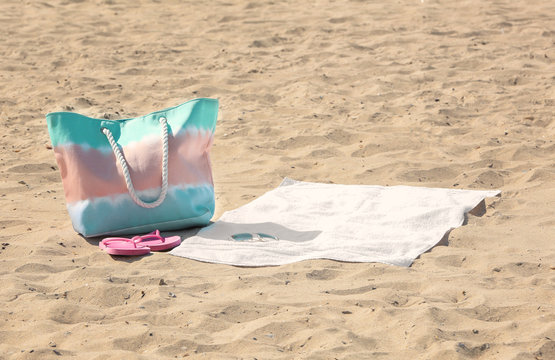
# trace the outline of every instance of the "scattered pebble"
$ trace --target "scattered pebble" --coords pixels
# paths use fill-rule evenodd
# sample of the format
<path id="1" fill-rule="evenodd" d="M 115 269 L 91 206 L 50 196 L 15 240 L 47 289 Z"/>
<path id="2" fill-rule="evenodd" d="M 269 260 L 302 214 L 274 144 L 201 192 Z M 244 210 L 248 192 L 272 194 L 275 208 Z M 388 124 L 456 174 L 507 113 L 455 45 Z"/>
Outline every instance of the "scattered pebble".
<path id="1" fill-rule="evenodd" d="M 174 293 L 170 292 L 169 291 L 169 296 L 173 298 L 176 298 L 176 295 Z"/>
<path id="2" fill-rule="evenodd" d="M 52 341 L 50 341 L 48 345 L 51 347 L 56 347 L 56 343 Z"/>
<path id="3" fill-rule="evenodd" d="M 159 284 L 160 286 L 164 286 L 168 284 L 163 280 L 165 279 L 160 279 Z"/>

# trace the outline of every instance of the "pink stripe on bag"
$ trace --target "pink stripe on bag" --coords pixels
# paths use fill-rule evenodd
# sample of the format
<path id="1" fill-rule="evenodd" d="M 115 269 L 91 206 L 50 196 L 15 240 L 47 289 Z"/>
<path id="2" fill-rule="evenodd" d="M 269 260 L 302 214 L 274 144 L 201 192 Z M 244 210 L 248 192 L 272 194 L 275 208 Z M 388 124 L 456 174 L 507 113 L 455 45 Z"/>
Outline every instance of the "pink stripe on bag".
<path id="1" fill-rule="evenodd" d="M 123 174 L 112 152 L 102 152 L 96 149 L 85 149 L 79 145 L 71 144 L 53 148 L 62 177 L 67 203 L 93 198 L 128 193 Z M 213 184 L 210 162 L 208 153 L 212 144 L 213 138 L 212 134 L 207 132 L 186 133 L 175 138 L 169 138 L 168 181 L 169 185 L 189 185 Z M 161 171 L 160 167 L 162 156 L 159 136 L 153 136 L 123 147 L 122 152 L 127 162 L 129 170 L 135 189 L 139 191 L 161 187 Z"/>

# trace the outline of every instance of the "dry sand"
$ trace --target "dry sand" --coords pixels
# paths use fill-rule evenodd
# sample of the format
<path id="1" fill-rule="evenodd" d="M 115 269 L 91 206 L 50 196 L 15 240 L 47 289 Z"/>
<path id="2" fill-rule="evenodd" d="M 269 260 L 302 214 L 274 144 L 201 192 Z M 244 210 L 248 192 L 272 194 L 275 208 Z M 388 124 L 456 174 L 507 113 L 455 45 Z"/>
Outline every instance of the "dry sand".
<path id="1" fill-rule="evenodd" d="M 0 359 L 42 359 L 68 357 L 83 359 L 147 359 L 184 357 L 207 359 L 555 359 L 555 103 L 554 76 L 555 3 L 551 1 L 410 0 L 394 1 L 314 1 L 310 6 L 298 1 L 136 1 L 1 0 L 0 5 L 0 240 Z M 502 197 L 487 200 L 487 213 L 451 233 L 448 246 L 439 246 L 422 256 L 409 268 L 372 264 L 308 261 L 280 267 L 246 268 L 201 263 L 161 253 L 134 259 L 115 259 L 98 250 L 97 243 L 74 234 L 65 207 L 62 187 L 43 116 L 48 112 L 68 109 L 95 117 L 121 118 L 144 114 L 202 96 L 220 98 L 221 110 L 212 154 L 217 200 L 217 216 L 249 201 L 278 185 L 284 176 L 300 180 L 353 184 L 408 185 L 502 190 Z"/>

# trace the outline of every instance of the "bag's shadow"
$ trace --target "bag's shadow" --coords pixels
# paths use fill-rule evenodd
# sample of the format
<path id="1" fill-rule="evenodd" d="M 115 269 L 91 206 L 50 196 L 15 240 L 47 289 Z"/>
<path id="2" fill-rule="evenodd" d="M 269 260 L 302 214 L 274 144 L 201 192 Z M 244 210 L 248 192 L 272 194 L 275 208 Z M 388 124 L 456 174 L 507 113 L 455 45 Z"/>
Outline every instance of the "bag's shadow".
<path id="1" fill-rule="evenodd" d="M 238 234 L 266 234 L 275 238 L 279 241 L 287 241 L 300 243 L 310 241 L 316 238 L 323 231 L 319 230 L 298 231 L 288 228 L 282 225 L 270 222 L 258 223 L 251 223 L 243 224 L 221 221 L 217 223 L 212 222 L 204 228 L 186 229 L 177 231 L 166 232 L 163 234 L 172 235 L 178 235 L 182 237 L 182 241 L 186 241 L 187 239 L 195 235 L 207 239 L 236 241 L 230 236 Z M 217 229 L 210 231 L 217 224 Z M 208 231 L 199 232 L 204 229 Z"/>

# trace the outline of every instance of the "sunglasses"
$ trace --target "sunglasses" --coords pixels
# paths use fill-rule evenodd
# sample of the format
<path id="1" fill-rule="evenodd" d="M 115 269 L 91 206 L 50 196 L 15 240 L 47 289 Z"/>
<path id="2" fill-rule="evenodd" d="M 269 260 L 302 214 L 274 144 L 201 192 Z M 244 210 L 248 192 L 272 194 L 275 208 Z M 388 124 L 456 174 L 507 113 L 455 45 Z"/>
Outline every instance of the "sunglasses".
<path id="1" fill-rule="evenodd" d="M 239 233 L 237 234 L 231 235 L 230 238 L 235 241 L 246 242 L 265 242 L 273 240 L 279 240 L 277 236 L 272 235 L 263 233 Z"/>

